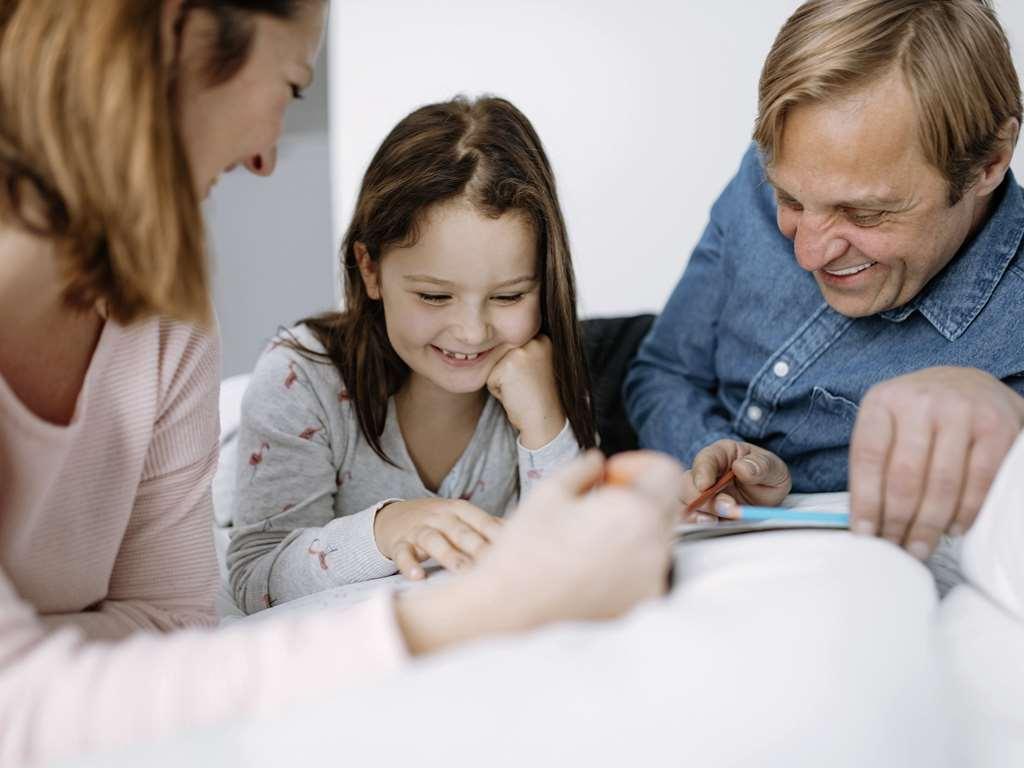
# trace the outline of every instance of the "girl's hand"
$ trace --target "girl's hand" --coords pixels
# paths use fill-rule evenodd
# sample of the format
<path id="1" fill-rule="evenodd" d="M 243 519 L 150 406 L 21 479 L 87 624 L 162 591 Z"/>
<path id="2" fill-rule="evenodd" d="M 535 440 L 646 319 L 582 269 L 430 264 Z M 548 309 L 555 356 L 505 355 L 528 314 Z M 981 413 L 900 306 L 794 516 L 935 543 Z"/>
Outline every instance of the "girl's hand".
<path id="1" fill-rule="evenodd" d="M 494 367 L 487 381 L 488 390 L 503 405 L 510 423 L 519 431 L 521 444 L 528 449 L 537 449 L 546 445 L 560 433 L 566 422 L 555 381 L 551 340 L 543 335 L 539 335 L 522 346 L 508 350 Z"/>
<path id="2" fill-rule="evenodd" d="M 722 492 L 699 508 L 697 512 L 708 512 L 717 508 L 716 504 L 725 506 L 717 511 L 727 514 L 734 514 L 736 505 L 777 506 L 789 494 L 791 487 L 790 473 L 785 463 L 773 453 L 752 444 L 725 439 L 707 446 L 698 453 L 690 470 L 686 472 L 683 500 L 686 506 L 715 483 L 730 468 L 735 472 L 735 480 L 723 488 Z"/>
<path id="3" fill-rule="evenodd" d="M 672 458 L 649 451 L 615 457 L 608 465 L 615 465 L 616 484 L 604 486 L 605 462 L 596 449 L 574 460 L 535 488 L 503 529 L 501 540 L 487 551 L 480 563 L 468 576 L 398 596 L 398 618 L 412 653 L 423 653 L 486 635 L 526 630 L 552 621 L 609 619 L 623 614 L 640 601 L 664 594 L 683 478 L 682 468 Z"/>
<path id="4" fill-rule="evenodd" d="M 384 556 L 394 561 L 400 572 L 410 579 L 422 579 L 425 573 L 420 563 L 431 557 L 448 570 L 462 570 L 472 565 L 501 532 L 501 521 L 466 501 L 447 499 L 422 499 L 390 503 L 379 510 L 374 522 L 374 535 L 379 549 Z"/>

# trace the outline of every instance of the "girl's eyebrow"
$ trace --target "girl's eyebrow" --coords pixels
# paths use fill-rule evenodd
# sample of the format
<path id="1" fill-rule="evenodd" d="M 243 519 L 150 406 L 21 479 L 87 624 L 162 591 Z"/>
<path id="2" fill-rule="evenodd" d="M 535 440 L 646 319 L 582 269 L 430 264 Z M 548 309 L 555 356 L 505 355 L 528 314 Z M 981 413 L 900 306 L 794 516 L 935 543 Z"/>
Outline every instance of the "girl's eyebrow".
<path id="1" fill-rule="evenodd" d="M 427 283 L 443 287 L 453 287 L 456 283 L 449 281 L 426 275 L 406 275 L 402 278 L 407 282 L 414 282 Z M 503 288 L 527 282 L 536 282 L 536 275 L 523 275 L 500 283 L 492 287 Z"/>

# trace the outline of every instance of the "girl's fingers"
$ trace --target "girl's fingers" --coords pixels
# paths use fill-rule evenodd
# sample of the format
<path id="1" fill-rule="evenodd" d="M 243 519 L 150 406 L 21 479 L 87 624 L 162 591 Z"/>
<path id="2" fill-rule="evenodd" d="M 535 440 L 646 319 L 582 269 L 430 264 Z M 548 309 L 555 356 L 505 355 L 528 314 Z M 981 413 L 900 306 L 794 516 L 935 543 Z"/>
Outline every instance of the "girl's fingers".
<path id="1" fill-rule="evenodd" d="M 472 504 L 466 503 L 457 505 L 456 515 L 459 520 L 473 529 L 488 542 L 492 542 L 500 535 L 503 521 Z"/>
<path id="2" fill-rule="evenodd" d="M 423 527 L 417 534 L 415 540 L 417 545 L 447 570 L 456 571 L 464 569 L 471 565 L 471 559 L 455 548 L 442 532 L 435 528 Z"/>
<path id="3" fill-rule="evenodd" d="M 404 541 L 397 544 L 393 560 L 401 573 L 407 578 L 414 580 L 418 580 L 424 578 L 425 573 L 414 552 L 413 546 L 409 543 Z"/>
<path id="4" fill-rule="evenodd" d="M 457 518 L 450 518 L 441 524 L 441 530 L 449 541 L 460 551 L 474 558 L 489 545 L 489 541 L 469 525 Z"/>

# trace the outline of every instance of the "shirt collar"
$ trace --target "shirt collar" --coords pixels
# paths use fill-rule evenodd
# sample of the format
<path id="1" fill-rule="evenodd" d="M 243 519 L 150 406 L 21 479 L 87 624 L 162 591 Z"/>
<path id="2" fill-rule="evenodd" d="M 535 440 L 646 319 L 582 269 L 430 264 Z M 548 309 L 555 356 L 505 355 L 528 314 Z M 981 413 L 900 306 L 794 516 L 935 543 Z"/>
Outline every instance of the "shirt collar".
<path id="1" fill-rule="evenodd" d="M 880 314 L 882 318 L 894 322 L 901 322 L 918 310 L 948 341 L 954 341 L 962 335 L 986 305 L 1007 268 L 1018 252 L 1024 232 L 1024 193 L 1009 169 L 1006 178 L 996 194 L 997 205 L 982 229 L 965 245 L 948 265 L 926 285 L 924 289 L 906 305 Z"/>

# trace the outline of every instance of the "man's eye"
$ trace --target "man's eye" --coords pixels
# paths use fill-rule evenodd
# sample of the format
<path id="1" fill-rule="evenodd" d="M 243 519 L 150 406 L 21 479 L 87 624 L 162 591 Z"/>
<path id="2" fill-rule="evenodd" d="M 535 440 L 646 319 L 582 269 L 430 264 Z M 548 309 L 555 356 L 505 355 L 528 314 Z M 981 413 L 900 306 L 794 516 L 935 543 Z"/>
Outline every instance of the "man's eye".
<path id="1" fill-rule="evenodd" d="M 515 294 L 506 294 L 493 297 L 495 301 L 505 304 L 513 304 L 522 300 L 524 296 L 523 292 Z"/>
<path id="2" fill-rule="evenodd" d="M 423 301 L 429 304 L 436 304 L 434 305 L 442 304 L 451 298 L 449 295 L 439 294 L 418 293 L 417 296 Z"/>
<path id="3" fill-rule="evenodd" d="M 294 99 L 300 100 L 305 99 L 301 88 L 298 85 L 292 84 L 291 85 L 292 94 Z"/>
<path id="4" fill-rule="evenodd" d="M 870 212 L 860 213 L 848 210 L 844 213 L 849 221 L 858 227 L 868 228 L 876 226 L 884 222 L 885 212 Z"/>

